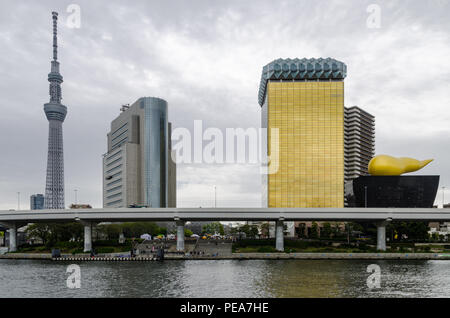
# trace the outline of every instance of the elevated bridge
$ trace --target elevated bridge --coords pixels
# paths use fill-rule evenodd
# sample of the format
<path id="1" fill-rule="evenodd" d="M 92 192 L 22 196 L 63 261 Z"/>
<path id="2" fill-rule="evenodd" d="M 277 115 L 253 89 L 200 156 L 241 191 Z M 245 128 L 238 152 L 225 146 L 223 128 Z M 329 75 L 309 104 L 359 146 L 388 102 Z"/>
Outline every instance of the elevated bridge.
<path id="1" fill-rule="evenodd" d="M 0 226 L 7 228 L 10 236 L 9 245 L 9 251 L 17 251 L 17 229 L 30 223 L 69 222 L 81 222 L 84 226 L 84 251 L 89 252 L 92 248 L 92 225 L 103 222 L 161 221 L 174 221 L 177 225 L 177 249 L 180 251 L 184 250 L 184 226 L 186 221 L 271 221 L 276 223 L 276 248 L 280 251 L 284 250 L 283 225 L 285 221 L 340 221 L 345 222 L 356 221 L 377 223 L 377 249 L 386 250 L 386 224 L 391 221 L 450 221 L 450 209 L 424 208 L 124 208 L 114 209 L 103 208 L 101 209 L 71 209 L 0 211 Z"/>

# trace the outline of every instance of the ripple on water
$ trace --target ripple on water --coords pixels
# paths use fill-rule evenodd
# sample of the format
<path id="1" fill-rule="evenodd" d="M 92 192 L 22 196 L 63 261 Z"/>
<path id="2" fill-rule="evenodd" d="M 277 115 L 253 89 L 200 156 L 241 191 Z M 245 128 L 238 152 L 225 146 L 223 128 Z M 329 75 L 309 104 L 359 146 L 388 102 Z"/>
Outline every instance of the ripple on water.
<path id="1" fill-rule="evenodd" d="M 447 297 L 450 297 L 450 261 L 441 260 L 427 261 L 381 261 L 336 260 L 231 260 L 146 262 L 142 263 L 126 262 L 117 263 L 97 262 L 78 262 L 81 268 L 81 289 L 69 289 L 66 285 L 68 263 L 60 263 L 49 261 L 13 260 L 0 260 L 0 280 L 2 284 L 0 291 L 0 297 Z M 369 289 L 365 283 L 368 277 L 367 266 L 373 262 L 381 267 L 381 289 Z"/>

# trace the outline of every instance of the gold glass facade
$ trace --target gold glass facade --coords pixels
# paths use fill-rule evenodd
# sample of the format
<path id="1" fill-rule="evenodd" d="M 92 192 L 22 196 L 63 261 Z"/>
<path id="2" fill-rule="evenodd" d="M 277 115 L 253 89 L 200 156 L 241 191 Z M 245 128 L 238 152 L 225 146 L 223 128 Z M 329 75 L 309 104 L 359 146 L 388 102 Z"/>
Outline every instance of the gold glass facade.
<path id="1" fill-rule="evenodd" d="M 268 81 L 266 98 L 268 138 L 268 153 L 271 154 L 271 128 L 279 128 L 279 167 L 277 173 L 267 175 L 267 207 L 344 207 L 344 81 Z"/>

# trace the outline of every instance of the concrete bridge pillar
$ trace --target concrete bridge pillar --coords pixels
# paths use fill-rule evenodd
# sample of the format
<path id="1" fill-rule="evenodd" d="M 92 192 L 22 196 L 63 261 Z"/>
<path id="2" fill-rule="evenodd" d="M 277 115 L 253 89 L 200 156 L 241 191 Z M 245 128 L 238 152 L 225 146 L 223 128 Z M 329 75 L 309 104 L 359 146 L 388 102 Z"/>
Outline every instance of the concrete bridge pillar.
<path id="1" fill-rule="evenodd" d="M 9 234 L 9 252 L 13 252 L 17 251 L 17 225 L 14 223 L 10 225 L 8 230 Z"/>
<path id="2" fill-rule="evenodd" d="M 387 223 L 386 221 L 383 221 L 376 223 L 377 229 L 377 250 L 386 251 L 386 227 Z"/>
<path id="3" fill-rule="evenodd" d="M 84 252 L 91 252 L 92 250 L 92 222 L 88 222 L 84 221 L 82 223 L 84 226 Z"/>
<path id="4" fill-rule="evenodd" d="M 276 250 L 280 251 L 284 251 L 284 223 L 282 220 L 278 220 L 277 222 L 276 220 L 276 231 L 275 235 L 276 239 Z"/>
<path id="5" fill-rule="evenodd" d="M 185 249 L 185 240 L 184 229 L 185 221 L 179 220 L 177 222 L 176 220 L 177 232 L 177 251 L 184 251 Z"/>

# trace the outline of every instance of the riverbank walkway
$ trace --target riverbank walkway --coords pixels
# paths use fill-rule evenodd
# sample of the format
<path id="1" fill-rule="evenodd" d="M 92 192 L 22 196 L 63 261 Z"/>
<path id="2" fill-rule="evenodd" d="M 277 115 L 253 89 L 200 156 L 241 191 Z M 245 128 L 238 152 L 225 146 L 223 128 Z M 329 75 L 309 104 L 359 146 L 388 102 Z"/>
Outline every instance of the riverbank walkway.
<path id="1" fill-rule="evenodd" d="M 169 253 L 164 256 L 164 260 L 259 260 L 450 260 L 450 253 L 232 253 L 228 255 L 208 256 L 179 254 L 175 253 L 173 254 Z M 57 258 L 53 258 L 50 253 L 41 254 L 33 253 L 8 253 L 10 254 L 0 255 L 0 259 L 19 260 L 49 260 L 65 262 L 93 262 L 97 261 L 116 262 L 131 261 L 135 262 L 156 261 L 156 258 L 148 256 L 139 256 L 131 257 L 128 255 L 100 255 L 95 257 L 91 257 L 87 254 L 77 254 L 79 255 L 63 254 Z"/>

